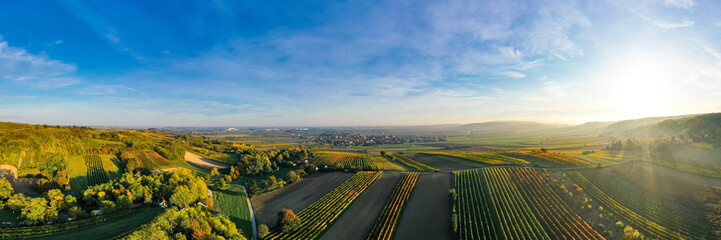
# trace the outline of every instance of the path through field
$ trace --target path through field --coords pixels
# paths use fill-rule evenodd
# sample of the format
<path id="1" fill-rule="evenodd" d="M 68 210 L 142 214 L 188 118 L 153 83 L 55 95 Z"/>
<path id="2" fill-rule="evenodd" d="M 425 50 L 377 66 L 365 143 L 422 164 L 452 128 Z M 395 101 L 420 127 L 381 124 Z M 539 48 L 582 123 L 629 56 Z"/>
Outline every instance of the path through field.
<path id="1" fill-rule="evenodd" d="M 430 173 L 420 175 L 401 218 L 396 231 L 395 239 L 450 239 L 449 229 L 451 224 L 450 219 L 451 212 L 450 201 L 448 191 L 452 185 L 452 173 Z"/>
<path id="2" fill-rule="evenodd" d="M 296 214 L 310 205 L 341 184 L 353 175 L 353 173 L 335 172 L 329 173 L 319 173 L 313 174 L 279 190 L 255 197 L 251 201 L 254 207 L 257 224 L 265 224 L 271 229 L 276 226 L 277 214 L 283 208 L 291 209 Z"/>
<path id="3" fill-rule="evenodd" d="M 321 238 L 330 240 L 337 239 L 351 240 L 356 239 L 361 240 L 366 238 L 372 229 L 380 213 L 392 192 L 402 173 L 394 172 L 383 172 L 383 174 L 356 199 L 349 208 L 347 208 L 343 214 Z"/>
<path id="4" fill-rule="evenodd" d="M 200 167 L 212 169 L 213 168 L 223 169 L 231 167 L 228 164 L 217 162 L 209 159 L 203 158 L 195 154 L 186 151 L 185 154 L 185 160 L 192 164 L 193 164 Z"/>

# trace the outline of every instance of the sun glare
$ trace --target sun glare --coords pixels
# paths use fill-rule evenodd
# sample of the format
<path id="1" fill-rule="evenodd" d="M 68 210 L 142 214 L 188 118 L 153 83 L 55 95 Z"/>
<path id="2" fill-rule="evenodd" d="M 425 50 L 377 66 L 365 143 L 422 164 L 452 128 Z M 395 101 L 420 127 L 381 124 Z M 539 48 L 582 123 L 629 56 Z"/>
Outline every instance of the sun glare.
<path id="1" fill-rule="evenodd" d="M 645 55 L 636 55 L 615 63 L 609 74 L 610 78 L 608 82 L 612 83 L 609 90 L 609 102 L 613 108 L 617 111 L 618 117 L 627 119 L 634 118 L 662 115 L 668 97 L 669 69 L 666 63 L 661 58 Z"/>

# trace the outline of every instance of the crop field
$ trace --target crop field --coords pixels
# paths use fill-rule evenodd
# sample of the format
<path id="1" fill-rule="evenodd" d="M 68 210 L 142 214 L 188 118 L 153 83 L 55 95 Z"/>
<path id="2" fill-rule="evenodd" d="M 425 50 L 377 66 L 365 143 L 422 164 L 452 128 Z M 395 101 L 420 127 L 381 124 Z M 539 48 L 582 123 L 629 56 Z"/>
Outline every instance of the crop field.
<path id="1" fill-rule="evenodd" d="M 280 228 L 274 228 L 271 232 L 265 239 L 314 239 L 324 232 L 343 211 L 350 204 L 370 185 L 383 173 L 381 172 L 358 172 L 342 184 L 308 207 L 296 215 L 301 219 L 300 227 L 290 232 L 282 232 Z"/>
<path id="2" fill-rule="evenodd" d="M 502 168 L 488 168 L 479 170 L 469 170 L 456 173 L 456 186 L 460 189 L 457 203 L 459 216 L 459 234 L 461 239 L 496 239 L 500 237 L 504 239 L 550 239 L 550 237 L 524 198 L 519 188 L 511 179 L 509 172 Z M 485 182 L 484 186 L 481 181 Z"/>
<path id="3" fill-rule="evenodd" d="M 103 166 L 103 162 L 100 156 L 94 155 L 85 155 L 85 162 L 87 169 L 87 175 L 88 183 L 90 186 L 99 184 L 107 182 L 110 178 L 108 174 Z"/>
<path id="4" fill-rule="evenodd" d="M 365 170 L 386 170 L 403 171 L 404 168 L 391 162 L 383 156 L 365 154 L 344 152 L 322 151 L 313 152 L 314 156 L 311 164 L 318 165 L 323 165 L 334 166 L 338 168 L 364 169 Z"/>
<path id="5" fill-rule="evenodd" d="M 444 156 L 438 155 L 428 155 L 421 153 L 412 153 L 406 155 L 415 161 L 436 169 L 440 171 L 453 171 L 490 166 L 490 165 L 461 159 L 453 157 Z"/>
<path id="6" fill-rule="evenodd" d="M 557 164 L 561 166 L 570 166 L 587 165 L 591 165 L 591 162 L 567 155 L 548 152 L 544 153 L 539 151 L 533 151 L 529 152 L 519 152 L 515 154 L 520 154 L 528 156 L 531 159 L 536 158 L 534 159 L 539 159 L 543 160 Z"/>
<path id="7" fill-rule="evenodd" d="M 660 178 L 661 172 L 644 172 L 643 163 L 624 165 L 597 171 L 587 170 L 569 174 L 573 179 L 581 181 L 585 178 L 589 183 L 622 206 L 651 221 L 694 239 L 711 239 L 710 233 L 706 228 L 706 211 L 703 207 L 704 203 L 695 201 L 694 198 L 699 199 L 703 196 L 693 197 L 701 192 L 708 192 L 701 187 L 685 184 L 681 181 L 674 179 L 665 180 Z M 645 179 L 640 183 L 644 187 L 637 187 L 635 181 L 624 176 L 625 171 L 633 175 L 639 175 L 638 179 Z M 663 184 L 672 180 L 674 184 Z M 688 195 L 684 192 L 693 192 Z M 594 194 L 593 190 L 588 192 Z"/>
<path id="8" fill-rule="evenodd" d="M 306 177 L 290 185 L 275 191 L 258 196 L 253 197 L 251 200 L 254 210 L 257 225 L 264 224 L 271 228 L 276 227 L 277 213 L 284 208 L 293 210 L 296 214 L 320 199 L 328 193 L 342 184 L 355 174 L 350 173 L 336 172 L 330 173 L 316 173 Z"/>
<path id="9" fill-rule="evenodd" d="M 595 230 L 584 220 L 579 215 L 575 213 L 571 207 L 558 196 L 544 180 L 538 170 L 532 169 L 520 169 L 505 169 L 503 170 L 511 174 L 525 198 L 530 204 L 536 214 L 540 216 L 541 222 L 546 228 L 553 239 L 605 239 Z"/>
<path id="10" fill-rule="evenodd" d="M 413 160 L 409 158 L 399 154 L 395 154 L 391 155 L 394 156 L 396 160 L 418 171 L 425 172 L 432 172 L 436 171 L 436 169 L 426 165 Z"/>
<path id="11" fill-rule="evenodd" d="M 165 158 L 156 152 L 154 151 L 139 151 L 131 153 L 132 157 L 140 161 L 141 167 L 150 169 L 154 169 L 159 168 L 163 166 L 168 166 L 173 165 L 173 162 Z"/>
<path id="12" fill-rule="evenodd" d="M 370 233 L 387 202 L 390 198 L 404 173 L 386 171 L 367 188 L 344 212 L 328 230 L 321 236 L 320 240 L 333 240 L 337 239 L 352 240 L 365 240 L 369 233 Z"/>
<path id="13" fill-rule="evenodd" d="M 522 165 L 529 164 L 529 162 L 525 160 L 512 157 L 505 156 L 497 153 L 491 152 L 422 152 L 422 154 L 434 155 L 438 155 L 458 158 L 487 164 L 496 165 Z"/>
<path id="14" fill-rule="evenodd" d="M 410 198 L 408 199 L 396 228 L 394 235 L 394 239 L 432 239 L 437 240 L 452 239 L 450 234 L 451 220 L 451 201 L 448 194 L 449 189 L 452 187 L 452 173 L 434 173 L 420 174 L 417 181 Z"/>
<path id="15" fill-rule="evenodd" d="M 251 214 L 246 200 L 245 193 L 241 187 L 231 186 L 225 189 L 221 189 L 211 188 L 213 195 L 213 204 L 214 210 L 219 212 L 228 217 L 236 226 L 247 239 L 252 239 L 253 234 L 253 230 Z"/>
<path id="16" fill-rule="evenodd" d="M 393 234 L 400 215 L 407 200 L 409 198 L 418 178 L 419 173 L 405 173 L 402 177 L 395 189 L 393 194 L 385 206 L 370 234 L 367 239 L 392 239 Z"/>
<path id="17" fill-rule="evenodd" d="M 643 216 L 642 216 L 623 205 L 602 191 L 577 171 L 572 171 L 567 174 L 573 180 L 598 202 L 628 223 L 649 234 L 651 238 L 666 239 L 688 239 L 688 237 L 684 236 L 677 232 L 659 224 Z M 628 194 L 633 194 L 633 192 L 629 192 Z"/>

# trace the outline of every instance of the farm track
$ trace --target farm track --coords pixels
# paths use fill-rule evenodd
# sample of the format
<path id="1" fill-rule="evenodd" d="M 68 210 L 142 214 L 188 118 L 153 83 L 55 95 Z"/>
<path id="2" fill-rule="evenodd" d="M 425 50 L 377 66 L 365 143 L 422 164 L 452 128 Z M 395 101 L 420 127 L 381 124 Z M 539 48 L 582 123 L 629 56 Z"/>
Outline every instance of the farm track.
<path id="1" fill-rule="evenodd" d="M 371 231 L 387 200 L 391 195 L 396 184 L 400 179 L 402 173 L 390 172 L 384 172 L 382 176 L 380 177 L 359 196 L 351 206 L 346 209 L 342 216 L 339 217 L 337 221 L 320 239 L 329 240 L 337 239 L 352 240 L 359 240 L 366 239 L 367 234 Z"/>

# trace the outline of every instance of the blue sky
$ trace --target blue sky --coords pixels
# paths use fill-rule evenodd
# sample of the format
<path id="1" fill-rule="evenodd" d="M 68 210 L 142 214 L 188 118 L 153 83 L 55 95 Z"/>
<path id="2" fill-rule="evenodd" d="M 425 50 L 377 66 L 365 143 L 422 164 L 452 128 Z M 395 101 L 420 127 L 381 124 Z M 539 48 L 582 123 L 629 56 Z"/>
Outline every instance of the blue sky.
<path id="1" fill-rule="evenodd" d="M 721 103 L 721 4 L 711 0 L 607 1 L 181 1 L 11 1 L 0 1 L 0 121 L 77 125 L 162 126 L 310 126 L 413 125 L 481 122 L 495 120 L 526 120 L 569 124 L 643 117 L 720 111 Z"/>

